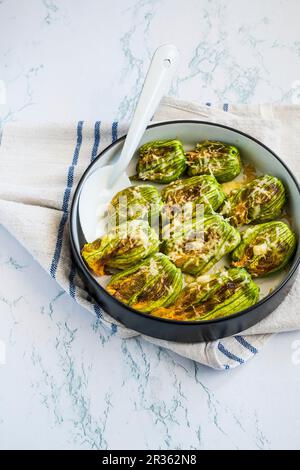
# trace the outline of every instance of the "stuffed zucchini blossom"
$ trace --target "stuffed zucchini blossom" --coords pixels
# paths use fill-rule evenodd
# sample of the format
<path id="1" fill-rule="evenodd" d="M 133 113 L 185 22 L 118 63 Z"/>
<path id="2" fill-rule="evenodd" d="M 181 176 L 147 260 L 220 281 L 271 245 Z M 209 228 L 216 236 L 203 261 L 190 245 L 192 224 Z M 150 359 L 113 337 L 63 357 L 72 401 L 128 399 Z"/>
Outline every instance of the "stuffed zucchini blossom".
<path id="1" fill-rule="evenodd" d="M 216 141 L 203 141 L 205 142 L 198 143 L 194 149 L 186 153 L 188 171 L 188 175 L 192 176 L 196 175 L 209 174 L 213 174 L 220 183 L 230 181 L 240 174 L 241 170 L 241 160 L 238 148 L 232 145 Z"/>
<path id="2" fill-rule="evenodd" d="M 204 321 L 216 319 L 237 313 L 255 304 L 259 298 L 259 287 L 255 284 L 250 275 L 245 269 L 235 268 L 230 269 L 217 272 L 217 273 L 200 276 L 186 286 L 174 304 L 167 308 L 158 308 L 152 312 L 153 315 L 168 319 L 184 321 Z"/>
<path id="3" fill-rule="evenodd" d="M 162 205 L 162 201 L 158 190 L 153 186 L 144 184 L 144 185 L 131 186 L 117 193 L 110 202 L 108 209 L 108 219 L 110 227 L 114 226 L 133 219 L 144 219 L 148 221 L 151 226 L 158 219 Z"/>
<path id="4" fill-rule="evenodd" d="M 175 139 L 171 140 L 154 141 L 147 143 L 140 147 L 137 166 L 137 178 L 143 180 L 148 180 L 160 183 L 168 183 L 177 179 L 183 174 L 186 168 L 186 159 L 182 144 L 179 140 Z"/>
<path id="5" fill-rule="evenodd" d="M 258 225 L 251 226 L 242 233 L 242 241 L 232 254 L 232 265 L 238 267 L 244 267 L 250 272 L 252 276 L 257 277 L 265 276 L 280 270 L 287 264 L 294 252 L 296 245 L 296 234 L 290 229 L 286 223 L 279 221 L 273 222 L 265 223 Z"/>
<path id="6" fill-rule="evenodd" d="M 254 179 L 249 183 L 239 189 L 233 191 L 229 194 L 228 198 L 221 209 L 220 213 L 230 220 L 231 223 L 236 226 L 244 224 L 248 224 L 254 222 L 260 223 L 272 220 L 280 216 L 283 206 L 286 201 L 285 189 L 281 181 L 275 176 L 265 175 Z"/>
<path id="7" fill-rule="evenodd" d="M 203 206 L 203 212 L 212 212 L 218 209 L 225 199 L 225 194 L 221 186 L 213 175 L 203 175 L 184 179 L 180 179 L 169 184 L 161 192 L 161 196 L 164 203 L 164 214 L 170 216 L 182 210 L 186 206 L 192 206 L 195 213 L 198 207 Z"/>
<path id="8" fill-rule="evenodd" d="M 163 234 L 162 250 L 183 272 L 195 275 L 206 272 L 214 266 L 221 258 L 235 249 L 240 242 L 240 235 L 238 231 L 218 214 L 212 214 L 202 218 L 194 219 L 189 223 L 185 223 L 180 231 L 180 225 L 174 226 L 169 231 L 167 225 L 164 229 Z"/>
<path id="9" fill-rule="evenodd" d="M 139 264 L 129 269 L 119 273 L 113 276 L 107 287 L 107 291 L 118 300 L 141 312 L 150 312 L 156 308 L 168 306 L 176 300 L 182 289 L 183 285 L 183 277 L 181 272 L 163 253 L 156 253 Z"/>
<path id="10" fill-rule="evenodd" d="M 99 276 L 103 275 L 113 269 L 126 269 L 138 263 L 145 258 L 158 251 L 159 247 L 159 239 L 155 232 L 146 221 L 133 220 L 116 227 L 102 237 L 91 243 L 85 244 L 82 250 L 82 255 L 86 263 L 93 272 Z"/>

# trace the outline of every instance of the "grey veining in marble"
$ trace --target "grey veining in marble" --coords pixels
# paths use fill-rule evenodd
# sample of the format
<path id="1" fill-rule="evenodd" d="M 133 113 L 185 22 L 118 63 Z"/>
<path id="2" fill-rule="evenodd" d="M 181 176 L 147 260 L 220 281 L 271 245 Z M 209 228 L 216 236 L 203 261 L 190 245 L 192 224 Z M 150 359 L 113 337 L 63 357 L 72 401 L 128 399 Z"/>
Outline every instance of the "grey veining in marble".
<path id="1" fill-rule="evenodd" d="M 123 341 L 105 329 L 59 288 L 5 229 L 0 229 L 0 448 L 128 449 L 133 448 L 175 449 L 246 448 L 254 449 L 299 448 L 300 416 L 299 394 L 300 364 L 292 358 L 295 347 L 300 339 L 299 333 L 283 334 L 272 339 L 263 352 L 245 366 L 226 372 L 215 372 L 137 339 Z M 245 0 L 109 0 L 78 2 L 67 0 L 0 0 L 0 115 L 2 124 L 12 120 L 51 121 L 130 119 L 152 52 L 160 43 L 173 42 L 181 49 L 183 61 L 170 90 L 171 95 L 204 103 L 230 102 L 249 103 L 268 102 L 291 103 L 298 99 L 300 73 L 299 0 L 254 0 L 250 3 Z"/>

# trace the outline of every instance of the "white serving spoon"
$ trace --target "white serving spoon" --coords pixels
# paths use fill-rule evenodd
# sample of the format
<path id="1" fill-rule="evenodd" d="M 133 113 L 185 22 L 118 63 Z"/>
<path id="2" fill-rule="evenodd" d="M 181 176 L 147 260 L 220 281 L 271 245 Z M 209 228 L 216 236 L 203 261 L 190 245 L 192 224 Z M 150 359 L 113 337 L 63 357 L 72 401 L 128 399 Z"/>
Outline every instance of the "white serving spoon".
<path id="1" fill-rule="evenodd" d="M 121 152 L 114 164 L 103 166 L 96 169 L 88 178 L 82 188 L 79 200 L 78 208 L 81 228 L 85 237 L 88 242 L 92 241 L 103 233 L 104 229 L 104 213 L 112 197 L 119 191 L 131 185 L 131 183 L 126 173 L 128 165 L 138 147 L 145 130 L 151 119 L 162 97 L 168 89 L 172 77 L 177 66 L 179 55 L 177 48 L 173 45 L 165 45 L 158 48 L 154 53 L 134 114 L 130 127 Z"/>

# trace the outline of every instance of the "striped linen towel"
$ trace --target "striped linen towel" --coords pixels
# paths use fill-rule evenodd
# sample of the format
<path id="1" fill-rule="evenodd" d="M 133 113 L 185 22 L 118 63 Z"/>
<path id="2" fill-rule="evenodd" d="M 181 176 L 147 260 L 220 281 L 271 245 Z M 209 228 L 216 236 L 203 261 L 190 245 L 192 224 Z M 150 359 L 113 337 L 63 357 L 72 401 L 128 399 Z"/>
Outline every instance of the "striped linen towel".
<path id="1" fill-rule="evenodd" d="M 8 124 L 4 130 L 0 151 L 0 221 L 31 253 L 72 298 L 98 317 L 110 329 L 111 333 L 128 339 L 139 334 L 118 324 L 92 300 L 86 292 L 70 256 L 68 233 L 68 214 L 74 188 L 89 163 L 110 143 L 126 132 L 126 126 L 114 122 L 110 124 L 98 122 L 92 124 L 80 121 L 75 125 L 52 124 L 32 126 L 16 123 Z M 208 103 L 202 107 L 193 104 L 165 98 L 154 119 L 160 121 L 174 119 L 196 119 L 217 122 L 235 127 L 252 135 L 267 144 L 284 158 L 296 175 L 300 172 L 297 160 L 300 156 L 299 146 L 297 141 L 300 130 L 300 107 L 294 106 L 278 107 L 269 105 L 255 106 L 212 106 Z M 297 313 L 300 297 L 299 277 L 294 287 L 280 307 L 260 323 L 239 335 L 208 343 L 190 344 L 178 344 L 144 336 L 146 340 L 203 364 L 221 370 L 233 368 L 246 362 L 258 352 L 271 334 L 300 328 L 300 317 Z"/>

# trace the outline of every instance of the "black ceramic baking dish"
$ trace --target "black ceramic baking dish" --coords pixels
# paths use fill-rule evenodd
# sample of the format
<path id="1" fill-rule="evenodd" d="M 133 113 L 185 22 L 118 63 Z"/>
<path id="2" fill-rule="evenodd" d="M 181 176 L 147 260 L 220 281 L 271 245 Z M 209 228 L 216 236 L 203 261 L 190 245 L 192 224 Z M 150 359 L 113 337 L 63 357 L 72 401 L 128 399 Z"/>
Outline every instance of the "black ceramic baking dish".
<path id="1" fill-rule="evenodd" d="M 109 163 L 119 152 L 125 138 L 125 135 L 107 147 L 88 167 L 78 184 L 73 199 L 70 214 L 70 237 L 72 254 L 80 274 L 88 291 L 98 304 L 114 318 L 127 327 L 149 336 L 179 342 L 197 342 L 210 341 L 235 334 L 247 329 L 261 320 L 273 311 L 284 299 L 294 283 L 300 259 L 300 253 L 299 242 L 295 254 L 289 266 L 282 279 L 276 281 L 272 292 L 268 294 L 254 306 L 233 315 L 210 321 L 195 322 L 170 320 L 156 317 L 136 311 L 115 299 L 99 284 L 82 259 L 80 251 L 85 241 L 80 225 L 78 214 L 78 202 L 81 189 L 89 176 L 102 162 Z M 141 143 L 153 140 L 167 139 L 177 137 L 188 147 L 192 147 L 197 141 L 208 139 L 224 141 L 239 146 L 243 159 L 254 164 L 261 173 L 271 174 L 281 179 L 287 191 L 289 209 L 293 222 L 293 226 L 299 241 L 300 227 L 300 190 L 299 185 L 292 173 L 282 160 L 271 150 L 265 145 L 254 138 L 238 130 L 218 124 L 191 120 L 181 120 L 153 124 L 148 126 Z"/>

